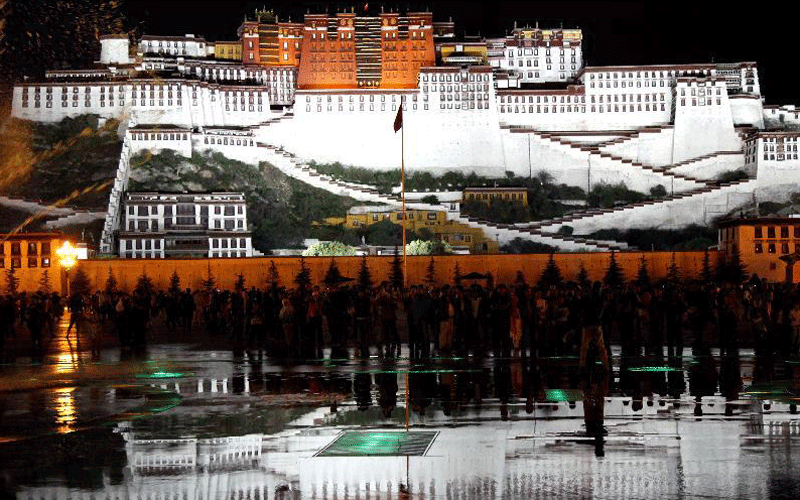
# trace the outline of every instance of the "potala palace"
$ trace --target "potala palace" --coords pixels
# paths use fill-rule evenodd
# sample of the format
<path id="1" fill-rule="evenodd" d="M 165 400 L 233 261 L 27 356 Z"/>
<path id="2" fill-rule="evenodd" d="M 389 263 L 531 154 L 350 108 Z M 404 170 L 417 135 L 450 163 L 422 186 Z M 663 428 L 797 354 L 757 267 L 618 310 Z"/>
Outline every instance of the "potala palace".
<path id="1" fill-rule="evenodd" d="M 599 183 L 624 183 L 631 189 L 644 192 L 659 185 L 667 188 L 667 198 L 609 209 L 588 210 L 553 220 L 509 226 L 471 220 L 458 213 L 460 195 L 440 196 L 444 206 L 427 205 L 412 197 L 412 208 L 447 211 L 449 217 L 482 229 L 503 241 L 521 237 L 568 250 L 624 249 L 624 244 L 589 240 L 579 237 L 603 228 L 672 228 L 705 223 L 755 201 L 787 199 L 800 179 L 798 151 L 800 108 L 764 106 L 756 62 L 631 66 L 584 67 L 581 30 L 516 27 L 506 37 L 456 40 L 453 22 L 436 22 L 432 13 L 308 14 L 302 23 L 280 21 L 272 12 L 256 12 L 256 19 L 243 22 L 236 41 L 210 42 L 198 36 L 145 36 L 136 41 L 123 34 L 102 36 L 100 59 L 92 69 L 48 71 L 45 81 L 20 83 L 14 87 L 12 114 L 19 118 L 49 123 L 87 113 L 123 121 L 124 145 L 103 231 L 101 252 L 113 254 L 133 153 L 171 149 L 189 157 L 193 151 L 212 150 L 248 163 L 269 162 L 290 176 L 326 190 L 367 202 L 398 204 L 399 198 L 380 194 L 372 187 L 343 182 L 318 174 L 307 162 L 336 162 L 375 169 L 399 169 L 402 137 L 391 127 L 399 105 L 404 107 L 405 162 L 408 170 L 442 173 L 450 169 L 501 178 L 508 171 L 524 177 L 546 170 L 558 182 L 588 189 Z M 718 182 L 720 174 L 743 169 L 749 178 L 733 182 Z M 564 225 L 572 226 L 575 237 L 555 234 Z"/>

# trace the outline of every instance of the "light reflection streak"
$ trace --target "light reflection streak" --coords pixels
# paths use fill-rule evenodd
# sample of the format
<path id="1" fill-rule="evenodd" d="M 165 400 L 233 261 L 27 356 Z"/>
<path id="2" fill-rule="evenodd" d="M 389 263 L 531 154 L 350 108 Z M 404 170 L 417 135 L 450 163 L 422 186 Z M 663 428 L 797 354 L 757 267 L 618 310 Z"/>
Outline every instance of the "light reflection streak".
<path id="1" fill-rule="evenodd" d="M 57 432 L 62 433 L 67 433 L 73 431 L 73 426 L 77 419 L 77 411 L 75 406 L 74 387 L 70 388 L 65 388 L 55 389 L 55 396 L 54 400 L 56 413 L 55 424 Z"/>

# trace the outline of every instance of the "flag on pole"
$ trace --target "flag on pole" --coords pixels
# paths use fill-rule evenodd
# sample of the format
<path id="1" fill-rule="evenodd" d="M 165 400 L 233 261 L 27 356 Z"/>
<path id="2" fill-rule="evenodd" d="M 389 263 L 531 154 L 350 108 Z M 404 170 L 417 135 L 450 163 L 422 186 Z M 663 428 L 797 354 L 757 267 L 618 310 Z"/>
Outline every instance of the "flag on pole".
<path id="1" fill-rule="evenodd" d="M 402 100 L 401 102 L 394 123 L 394 131 L 395 133 L 401 129 L 403 125 L 403 111 Z"/>
<path id="2" fill-rule="evenodd" d="M 365 13 L 366 12 L 369 10 L 369 4 L 367 3 L 365 3 L 363 8 Z"/>

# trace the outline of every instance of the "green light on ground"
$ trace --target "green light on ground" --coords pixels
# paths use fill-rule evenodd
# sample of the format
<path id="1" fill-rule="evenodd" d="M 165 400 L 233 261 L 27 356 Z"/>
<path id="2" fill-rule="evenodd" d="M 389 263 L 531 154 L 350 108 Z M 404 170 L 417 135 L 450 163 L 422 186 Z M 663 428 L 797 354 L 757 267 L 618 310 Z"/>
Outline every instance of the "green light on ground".
<path id="1" fill-rule="evenodd" d="M 681 371 L 680 369 L 667 366 L 643 366 L 641 367 L 637 367 L 629 368 L 628 371 L 633 372 L 674 372 Z"/>
<path id="2" fill-rule="evenodd" d="M 181 378 L 184 374 L 183 373 L 158 371 L 151 374 L 136 374 L 136 378 L 153 379 Z"/>
<path id="3" fill-rule="evenodd" d="M 566 402 L 582 400 L 582 393 L 580 390 L 570 389 L 545 389 L 545 399 L 549 402 Z"/>
<path id="4" fill-rule="evenodd" d="M 324 457 L 383 456 L 422 456 L 430 443 L 437 434 L 433 432 L 345 432 L 330 445 L 321 451 L 317 456 Z"/>

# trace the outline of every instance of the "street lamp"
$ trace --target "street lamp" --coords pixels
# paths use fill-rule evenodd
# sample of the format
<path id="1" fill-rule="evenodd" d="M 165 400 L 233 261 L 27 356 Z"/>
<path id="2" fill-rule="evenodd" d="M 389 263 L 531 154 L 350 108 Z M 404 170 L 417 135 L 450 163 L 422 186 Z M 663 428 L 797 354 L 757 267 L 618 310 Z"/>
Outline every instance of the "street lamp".
<path id="1" fill-rule="evenodd" d="M 77 251 L 69 241 L 64 241 L 61 247 L 56 250 L 61 268 L 64 269 L 66 277 L 67 291 L 67 297 L 70 297 L 70 289 L 69 272 L 74 267 L 77 262 Z"/>

